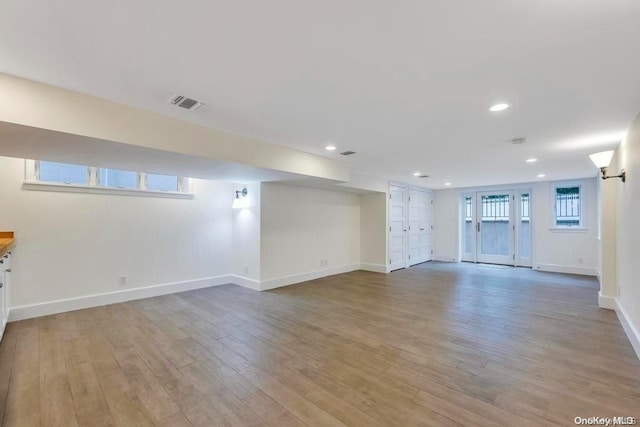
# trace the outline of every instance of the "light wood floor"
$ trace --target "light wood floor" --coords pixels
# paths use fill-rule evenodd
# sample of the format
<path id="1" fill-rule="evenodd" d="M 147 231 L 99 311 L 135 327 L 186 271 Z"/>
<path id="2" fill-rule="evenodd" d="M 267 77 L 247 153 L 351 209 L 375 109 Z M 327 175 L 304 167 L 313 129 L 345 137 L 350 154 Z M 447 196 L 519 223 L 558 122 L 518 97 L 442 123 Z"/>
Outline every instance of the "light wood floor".
<path id="1" fill-rule="evenodd" d="M 442 425 L 572 425 L 575 416 L 640 416 L 640 365 L 614 313 L 597 307 L 597 284 L 594 279 L 502 267 L 429 263 L 387 275 L 363 272 L 350 273 L 261 293 L 230 285 L 11 323 L 0 346 L 0 414 L 5 425 L 84 426 L 116 425 L 205 426 L 227 425 L 316 426 L 330 425 L 377 426 Z"/>

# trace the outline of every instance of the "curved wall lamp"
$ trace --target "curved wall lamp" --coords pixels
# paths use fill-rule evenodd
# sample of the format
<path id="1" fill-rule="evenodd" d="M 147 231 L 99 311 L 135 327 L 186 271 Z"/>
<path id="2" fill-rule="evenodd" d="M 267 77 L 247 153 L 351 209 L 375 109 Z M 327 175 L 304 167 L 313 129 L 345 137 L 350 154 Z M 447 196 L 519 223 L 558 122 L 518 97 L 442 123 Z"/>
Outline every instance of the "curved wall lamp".
<path id="1" fill-rule="evenodd" d="M 626 182 L 626 173 L 624 169 L 622 169 L 619 175 L 607 176 L 607 170 L 609 165 L 614 154 L 614 151 L 603 151 L 605 152 L 594 153 L 589 156 L 592 161 L 596 166 L 600 168 L 602 175 L 602 179 L 621 178 L 622 182 Z"/>
<path id="2" fill-rule="evenodd" d="M 248 191 L 246 187 L 241 190 L 239 190 L 235 191 L 235 197 L 233 203 L 232 208 L 235 209 L 246 207 L 246 201 L 244 200 L 247 196 L 248 195 Z"/>

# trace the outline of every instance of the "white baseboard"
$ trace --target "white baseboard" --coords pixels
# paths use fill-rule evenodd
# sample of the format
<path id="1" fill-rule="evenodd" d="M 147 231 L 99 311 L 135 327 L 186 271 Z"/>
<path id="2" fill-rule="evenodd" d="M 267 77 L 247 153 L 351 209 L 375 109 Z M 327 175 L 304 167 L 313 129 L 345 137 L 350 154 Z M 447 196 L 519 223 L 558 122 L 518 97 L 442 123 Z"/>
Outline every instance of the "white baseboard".
<path id="1" fill-rule="evenodd" d="M 372 272 L 381 273 L 389 273 L 388 269 L 386 265 L 376 264 L 366 263 L 362 263 L 364 264 L 360 264 L 360 270 L 368 271 Z"/>
<path id="2" fill-rule="evenodd" d="M 533 267 L 534 270 L 559 273 L 572 274 L 592 276 L 598 276 L 597 270 L 594 268 L 586 267 L 570 266 L 551 264 L 535 264 Z"/>
<path id="3" fill-rule="evenodd" d="M 260 291 L 260 281 L 248 278 L 243 276 L 231 274 L 229 279 L 231 283 L 250 289 L 257 291 Z"/>
<path id="4" fill-rule="evenodd" d="M 454 257 L 447 255 L 441 255 L 437 254 L 432 256 L 432 261 L 447 262 L 457 262 L 458 260 Z"/>
<path id="5" fill-rule="evenodd" d="M 631 321 L 626 311 L 622 306 L 617 298 L 608 296 L 604 296 L 599 292 L 598 301 L 598 305 L 602 308 L 615 310 L 618 318 L 638 358 L 640 359 L 640 333 Z"/>
<path id="6" fill-rule="evenodd" d="M 615 299 L 616 303 L 616 313 L 625 332 L 637 356 L 640 360 L 640 333 L 636 327 L 633 324 L 626 311 L 617 299 Z"/>
<path id="7" fill-rule="evenodd" d="M 616 310 L 617 306 L 617 302 L 615 297 L 608 296 L 602 295 L 600 291 L 598 297 L 598 305 L 602 308 Z"/>
<path id="8" fill-rule="evenodd" d="M 354 264 L 352 265 L 348 265 L 323 269 L 305 273 L 295 274 L 267 280 L 260 282 L 260 290 L 262 291 L 308 281 L 320 278 L 354 271 L 360 269 L 360 264 Z"/>
<path id="9" fill-rule="evenodd" d="M 49 315 L 128 301 L 192 290 L 232 283 L 235 279 L 229 275 L 222 275 L 198 279 L 150 286 L 141 288 L 119 290 L 111 292 L 77 297 L 28 305 L 11 307 L 9 321 L 14 321 Z"/>

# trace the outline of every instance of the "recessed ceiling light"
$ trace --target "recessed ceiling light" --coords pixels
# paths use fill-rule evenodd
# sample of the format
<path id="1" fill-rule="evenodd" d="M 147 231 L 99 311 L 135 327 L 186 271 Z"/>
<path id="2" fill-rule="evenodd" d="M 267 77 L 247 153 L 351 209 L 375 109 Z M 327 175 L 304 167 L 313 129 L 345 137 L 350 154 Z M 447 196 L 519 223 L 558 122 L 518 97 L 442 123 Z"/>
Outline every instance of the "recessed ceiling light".
<path id="1" fill-rule="evenodd" d="M 451 186 L 451 182 L 445 182 L 444 185 L 447 186 Z"/>
<path id="2" fill-rule="evenodd" d="M 329 151 L 333 151 L 336 150 L 336 146 L 335 146 L 331 144 L 325 147 L 325 149 Z"/>
<path id="3" fill-rule="evenodd" d="M 419 172 L 414 172 L 413 175 L 414 176 L 416 177 L 421 176 L 421 173 Z"/>
<path id="4" fill-rule="evenodd" d="M 490 107 L 490 111 L 492 112 L 496 112 L 503 111 L 509 108 L 510 106 L 509 104 L 503 103 L 499 103 Z"/>
<path id="5" fill-rule="evenodd" d="M 528 163 L 533 163 L 538 161 L 538 159 L 536 158 L 530 158 L 525 161 Z"/>
<path id="6" fill-rule="evenodd" d="M 539 178 L 543 178 L 547 176 L 544 174 L 538 174 L 537 177 Z"/>

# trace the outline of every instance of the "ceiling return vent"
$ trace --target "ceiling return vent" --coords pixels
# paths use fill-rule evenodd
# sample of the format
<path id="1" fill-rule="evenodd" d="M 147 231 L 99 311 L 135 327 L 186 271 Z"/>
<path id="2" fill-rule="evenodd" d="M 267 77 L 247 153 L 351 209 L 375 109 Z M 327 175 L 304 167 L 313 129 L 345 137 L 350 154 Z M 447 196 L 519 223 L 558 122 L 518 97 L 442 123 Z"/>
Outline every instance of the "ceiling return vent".
<path id="1" fill-rule="evenodd" d="M 356 152 L 352 151 L 346 151 L 339 153 L 344 156 L 348 156 L 356 154 Z"/>
<path id="2" fill-rule="evenodd" d="M 200 101 L 181 95 L 175 95 L 169 100 L 170 104 L 189 110 L 193 111 L 199 108 L 205 104 Z"/>

